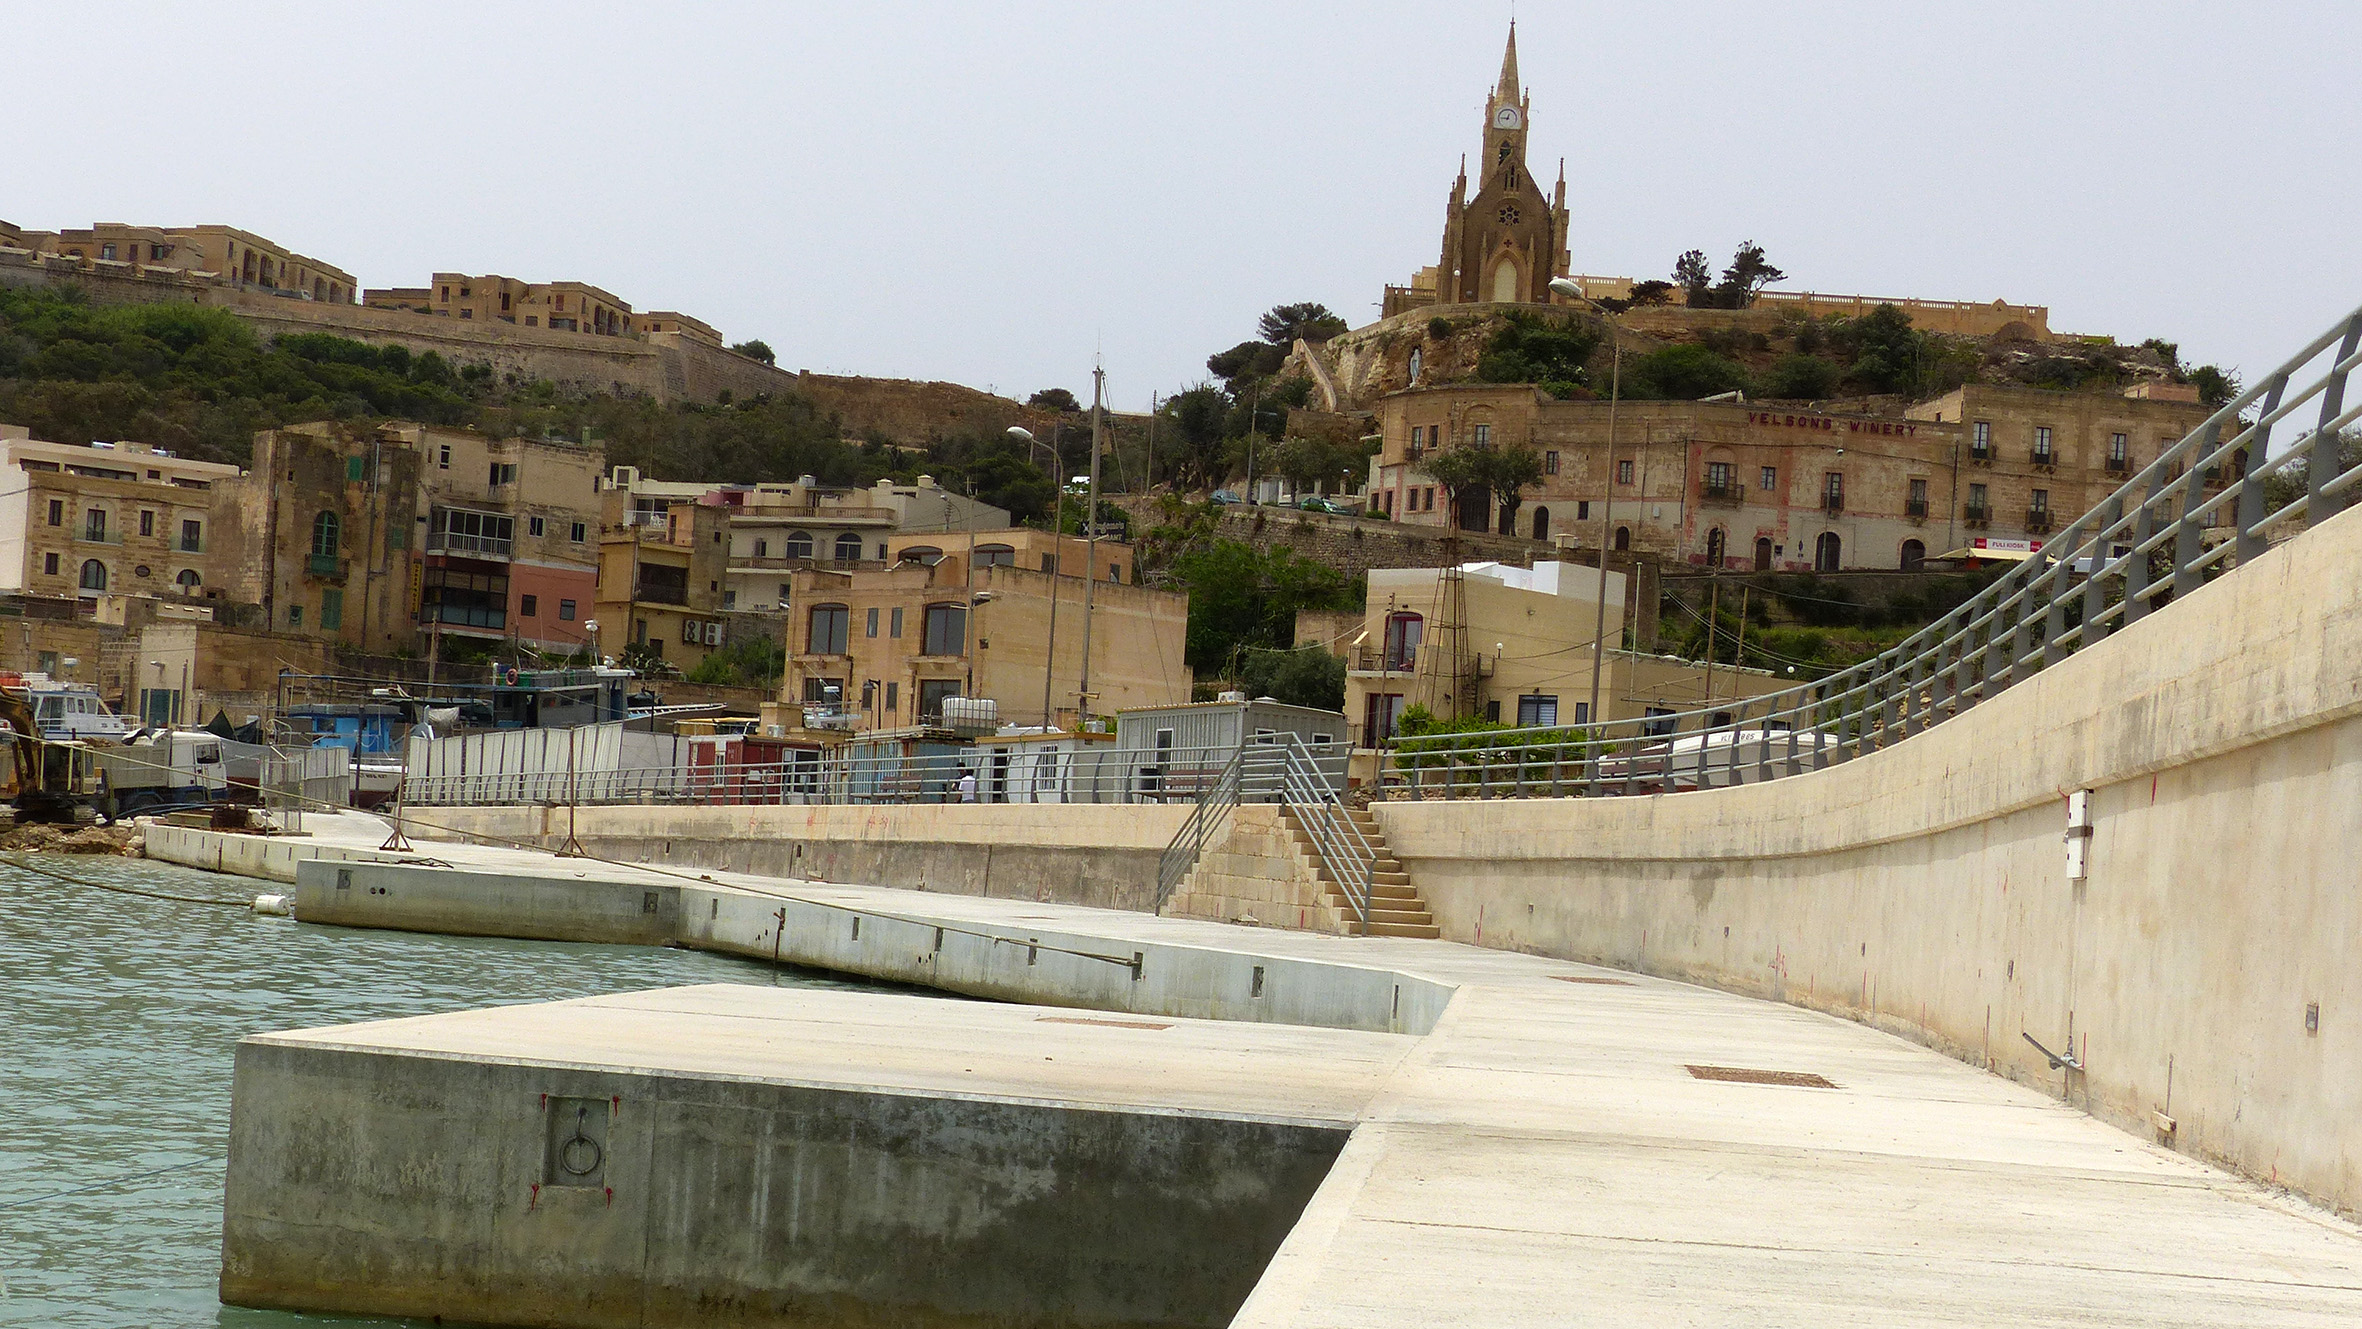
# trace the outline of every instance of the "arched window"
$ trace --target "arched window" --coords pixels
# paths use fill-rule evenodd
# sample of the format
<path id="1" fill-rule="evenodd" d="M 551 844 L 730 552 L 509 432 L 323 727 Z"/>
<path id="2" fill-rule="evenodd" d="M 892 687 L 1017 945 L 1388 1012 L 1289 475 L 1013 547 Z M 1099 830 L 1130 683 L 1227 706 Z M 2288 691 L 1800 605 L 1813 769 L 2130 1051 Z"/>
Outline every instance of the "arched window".
<path id="1" fill-rule="evenodd" d="M 941 561 L 943 555 L 941 550 L 934 547 L 917 546 L 905 548 L 902 552 L 899 561 L 905 563 L 916 563 L 930 567 Z"/>
<path id="2" fill-rule="evenodd" d="M 1925 551 L 1923 542 L 1917 539 L 1910 539 L 1903 542 L 1900 550 L 1899 567 L 1905 571 L 1918 571 L 1925 560 Z"/>
<path id="3" fill-rule="evenodd" d="M 1825 532 L 1816 538 L 1815 551 L 1815 571 L 1833 572 L 1839 570 L 1841 558 L 1841 538 L 1834 532 Z"/>
<path id="4" fill-rule="evenodd" d="M 813 538 L 808 532 L 798 531 L 790 534 L 785 542 L 784 557 L 791 559 L 808 559 L 812 557 L 813 545 Z"/>
<path id="5" fill-rule="evenodd" d="M 1709 531 L 1706 549 L 1706 561 L 1709 566 L 1719 569 L 1723 565 L 1727 549 L 1727 537 L 1723 528 L 1715 527 Z"/>
<path id="6" fill-rule="evenodd" d="M 1754 547 L 1754 567 L 1756 571 L 1767 571 L 1771 569 L 1773 556 L 1773 543 L 1769 537 L 1757 537 Z"/>
<path id="7" fill-rule="evenodd" d="M 840 562 L 854 562 L 860 560 L 862 549 L 862 539 L 857 533 L 847 532 L 839 535 L 835 542 L 835 558 Z"/>
<path id="8" fill-rule="evenodd" d="M 182 590 L 184 594 L 196 594 L 201 584 L 201 576 L 198 570 L 193 568 L 184 568 L 176 574 L 175 582 Z"/>
<path id="9" fill-rule="evenodd" d="M 1016 552 L 1012 546 L 996 543 L 977 545 L 975 552 L 975 564 L 979 567 L 999 566 L 1003 565 L 1012 566 L 1016 563 Z"/>
<path id="10" fill-rule="evenodd" d="M 1614 548 L 1619 551 L 1629 550 L 1630 546 L 1631 533 L 1629 527 L 1618 527 L 1615 533 Z"/>
<path id="11" fill-rule="evenodd" d="M 1519 298 L 1519 270 L 1514 262 L 1504 261 L 1494 270 L 1491 301 L 1501 303 L 1515 303 Z"/>
<path id="12" fill-rule="evenodd" d="M 103 592 L 107 589 L 108 579 L 108 572 L 104 563 L 96 559 L 86 561 L 81 567 L 79 584 L 81 589 L 86 591 Z"/>
<path id="13" fill-rule="evenodd" d="M 1549 535 L 1550 514 L 1547 506 L 1536 506 L 1532 521 L 1532 538 L 1539 540 L 1547 539 Z"/>
<path id="14" fill-rule="evenodd" d="M 1417 652 L 1423 632 L 1423 619 L 1421 615 L 1409 612 L 1395 612 L 1388 617 L 1385 628 L 1383 669 L 1405 672 L 1414 666 Z"/>
<path id="15" fill-rule="evenodd" d="M 923 618 L 922 654 L 933 656 L 960 656 L 966 653 L 967 608 L 959 604 L 940 603 L 924 606 Z"/>
<path id="16" fill-rule="evenodd" d="M 339 553 L 341 528 L 339 518 L 334 511 L 322 510 L 316 517 L 312 527 L 312 554 L 316 557 L 334 557 Z"/>
<path id="17" fill-rule="evenodd" d="M 823 655 L 843 655 L 848 654 L 850 614 L 848 606 L 840 604 L 814 605 L 809 616 L 808 653 Z"/>

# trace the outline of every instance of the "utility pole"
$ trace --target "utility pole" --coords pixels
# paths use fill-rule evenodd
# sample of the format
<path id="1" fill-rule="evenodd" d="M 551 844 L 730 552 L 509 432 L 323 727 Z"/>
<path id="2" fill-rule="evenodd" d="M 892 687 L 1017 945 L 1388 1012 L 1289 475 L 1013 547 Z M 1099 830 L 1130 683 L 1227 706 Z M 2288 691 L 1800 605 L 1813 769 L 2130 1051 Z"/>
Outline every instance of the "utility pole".
<path id="1" fill-rule="evenodd" d="M 1706 659 L 1704 682 L 1706 704 L 1710 707 L 1713 700 L 1713 674 L 1718 626 L 1719 588 L 1719 568 L 1712 575 L 1710 581 L 1710 606 L 1707 618 Z"/>
<path id="2" fill-rule="evenodd" d="M 1154 436 L 1156 419 L 1160 409 L 1158 395 L 1152 391 L 1151 408 L 1147 426 L 1146 456 L 1144 484 L 1142 494 L 1148 495 L 1153 493 L 1155 481 L 1154 454 Z"/>
<path id="3" fill-rule="evenodd" d="M 1057 616 L 1059 580 L 1063 569 L 1063 493 L 1065 485 L 1061 480 L 1054 497 L 1053 534 L 1049 590 L 1050 604 L 1043 690 L 1043 728 L 1046 733 L 1052 729 L 1054 720 L 1053 710 Z"/>
<path id="4" fill-rule="evenodd" d="M 1090 714 L 1092 695 L 1090 681 L 1094 589 L 1096 578 L 1096 547 L 1098 520 L 1100 461 L 1104 432 L 1104 370 L 1096 365 L 1093 372 L 1094 396 L 1092 411 L 1092 450 L 1088 472 L 1088 493 L 1085 517 L 1086 563 L 1084 570 L 1083 645 L 1078 694 L 1078 727 Z"/>
<path id="5" fill-rule="evenodd" d="M 1588 723 L 1596 728 L 1604 723 L 1600 709 L 1602 676 L 1604 665 L 1604 623 L 1608 578 L 1608 555 L 1610 540 L 1610 510 L 1616 478 L 1616 432 L 1620 395 L 1621 339 L 1612 320 L 1607 320 L 1612 346 L 1611 396 L 1600 522 L 1598 601 L 1595 619 L 1594 657 Z"/>

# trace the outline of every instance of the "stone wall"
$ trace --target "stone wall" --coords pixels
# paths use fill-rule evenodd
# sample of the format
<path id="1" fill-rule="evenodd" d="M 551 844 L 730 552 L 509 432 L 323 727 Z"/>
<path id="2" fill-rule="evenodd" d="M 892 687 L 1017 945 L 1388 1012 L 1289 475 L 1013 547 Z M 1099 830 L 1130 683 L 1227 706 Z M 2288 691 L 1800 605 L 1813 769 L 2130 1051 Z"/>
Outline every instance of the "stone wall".
<path id="1" fill-rule="evenodd" d="M 2031 1085 L 2165 1144 L 2350 1211 L 2362 1206 L 2362 972 L 2354 961 L 2362 914 L 2352 861 L 2362 822 L 2362 536 L 2362 514 L 2347 512 L 1949 723 L 1870 756 L 1792 779 L 1663 797 L 1374 804 L 1381 825 L 1450 939 L 1647 971 L 1860 1019 Z M 2067 795 L 2090 790 L 2089 874 L 2068 878 Z M 2056 1067 L 2028 1038 L 2074 1057 L 2082 1069 Z"/>
<path id="2" fill-rule="evenodd" d="M 1349 577 L 1360 577 L 1373 568 L 1450 566 L 1473 561 L 1495 561 L 1525 566 L 1557 556 L 1550 542 L 1391 522 L 1383 519 L 1337 516 L 1276 507 L 1241 506 L 1225 508 L 1220 515 L 1218 534 L 1263 548 L 1285 548 L 1338 570 Z M 1158 498 L 1137 496 L 1111 496 L 1107 501 L 1128 510 L 1140 531 L 1159 521 Z"/>
<path id="3" fill-rule="evenodd" d="M 1276 804 L 1243 804 L 1233 809 L 1219 838 L 1203 852 L 1197 864 L 1162 910 L 1167 915 L 1343 934 L 1347 927 L 1342 913 L 1327 900 L 1314 863 L 1301 846 L 1283 810 Z"/>

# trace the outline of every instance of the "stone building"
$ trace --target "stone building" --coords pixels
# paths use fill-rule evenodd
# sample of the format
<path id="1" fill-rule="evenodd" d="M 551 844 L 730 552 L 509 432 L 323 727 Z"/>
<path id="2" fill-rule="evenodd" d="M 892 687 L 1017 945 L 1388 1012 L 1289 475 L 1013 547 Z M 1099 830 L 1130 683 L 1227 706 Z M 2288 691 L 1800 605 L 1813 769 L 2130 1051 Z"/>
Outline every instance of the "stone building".
<path id="1" fill-rule="evenodd" d="M 1381 402 L 1382 451 L 1372 462 L 1371 503 L 1397 521 L 1550 538 L 1562 535 L 1598 547 L 1604 502 L 1609 547 L 1655 554 L 1675 563 L 1731 569 L 1823 570 L 1915 567 L 1925 559 L 1979 545 L 2028 548 L 2082 514 L 2211 413 L 2193 400 L 1972 385 L 1890 416 L 1785 403 L 1626 401 L 1617 406 L 1611 478 L 1608 402 L 1555 400 L 1527 385 L 1451 384 L 1396 392 Z M 1460 511 L 1419 464 L 1437 451 L 1469 445 L 1528 446 L 1541 455 L 1544 475 L 1512 514 L 1482 491 L 1466 495 Z"/>
<path id="2" fill-rule="evenodd" d="M 698 500 L 671 503 L 654 514 L 632 508 L 630 490 L 611 487 L 605 494 L 605 520 L 600 537 L 596 605 L 603 654 L 614 655 L 635 645 L 685 672 L 694 668 L 711 652 L 727 644 L 728 622 L 722 611 L 723 579 L 728 562 L 729 512 L 721 503 Z"/>
<path id="3" fill-rule="evenodd" d="M 1371 747 L 1394 734 L 1403 710 L 1422 705 L 1440 719 L 1478 718 L 1529 727 L 1573 726 L 1589 723 L 1595 631 L 1603 622 L 1608 641 L 1622 641 L 1627 617 L 1627 573 L 1610 569 L 1605 579 L 1608 605 L 1602 616 L 1598 568 L 1544 560 L 1529 569 L 1487 562 L 1455 568 L 1373 569 L 1358 631 L 1346 635 L 1329 623 L 1299 624 L 1299 639 L 1310 626 L 1347 665 L 1346 712 L 1358 747 Z M 1601 653 L 1600 710 L 1605 720 L 1648 719 L 1778 690 L 1783 681 L 1763 671 L 1719 666 L 1611 648 Z"/>
<path id="4" fill-rule="evenodd" d="M 0 591 L 96 601 L 111 594 L 201 598 L 217 589 L 212 549 L 214 487 L 241 475 L 238 467 L 179 458 L 164 449 L 137 442 L 73 445 L 34 440 L 22 426 L 0 425 Z"/>
<path id="5" fill-rule="evenodd" d="M 979 533 L 972 556 L 964 537 L 936 544 L 925 534 L 890 539 L 894 563 L 849 570 L 810 567 L 789 573 L 793 604 L 781 702 L 850 712 L 857 728 L 887 729 L 936 721 L 948 697 L 990 698 L 1004 723 L 1043 724 L 1071 731 L 1087 715 L 1189 701 L 1194 678 L 1183 661 L 1187 621 L 1187 596 L 1136 585 L 1130 546 L 1101 540 L 1089 631 L 1089 698 L 1080 701 L 1084 655 L 1084 541 L 1025 529 Z"/>
<path id="6" fill-rule="evenodd" d="M 424 551 L 417 599 L 422 629 L 434 635 L 518 641 L 565 654 L 590 647 L 584 626 L 595 598 L 600 558 L 599 480 L 604 468 L 602 450 L 570 443 L 520 438 L 495 439 L 468 430 L 400 424 L 388 428 L 419 453 L 421 496 L 417 517 L 418 545 Z"/>
<path id="7" fill-rule="evenodd" d="M 249 232 L 223 225 L 160 227 L 101 221 L 88 228 L 21 232 L 13 244 L 39 252 L 63 255 L 88 265 L 111 265 L 183 273 L 230 287 L 340 304 L 351 304 L 358 288 L 350 273 Z"/>
<path id="8" fill-rule="evenodd" d="M 1466 158 L 1448 195 L 1439 264 L 1418 272 L 1407 287 L 1388 286 L 1382 308 L 1385 317 L 1430 305 L 1480 302 L 1550 303 L 1549 280 L 1568 272 L 1568 213 L 1563 159 L 1554 191 L 1546 195 L 1527 167 L 1530 100 L 1519 81 L 1514 26 L 1512 22 L 1497 85 L 1487 100 L 1476 194 L 1470 196 Z"/>
<path id="9" fill-rule="evenodd" d="M 250 470 L 215 487 L 215 525 L 220 545 L 217 558 L 227 598 L 258 604 L 268 631 L 329 641 L 382 654 L 411 649 L 417 642 L 414 606 L 420 551 L 413 531 L 422 504 L 419 455 L 386 428 L 320 422 L 264 431 L 255 437 Z"/>
<path id="10" fill-rule="evenodd" d="M 586 283 L 570 281 L 530 283 L 503 276 L 437 272 L 428 287 L 371 289 L 363 293 L 363 303 L 371 308 L 410 309 L 464 321 L 491 322 L 607 336 L 625 336 L 636 331 L 631 307 L 609 292 Z"/>

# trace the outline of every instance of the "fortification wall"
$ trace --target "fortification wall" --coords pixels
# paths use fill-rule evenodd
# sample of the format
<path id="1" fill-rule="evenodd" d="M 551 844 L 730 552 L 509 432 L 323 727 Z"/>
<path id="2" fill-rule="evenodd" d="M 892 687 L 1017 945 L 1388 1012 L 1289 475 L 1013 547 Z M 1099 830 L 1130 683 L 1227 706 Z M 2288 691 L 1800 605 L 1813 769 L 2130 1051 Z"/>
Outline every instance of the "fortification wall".
<path id="1" fill-rule="evenodd" d="M 1378 804 L 1375 812 L 1449 939 L 1642 970 L 1788 1002 L 1867 1022 L 2035 1086 L 2183 1150 L 2350 1211 L 2362 1207 L 2362 902 L 2352 862 L 2362 831 L 2362 528 L 2362 514 L 2347 513 L 1950 723 L 1883 752 L 1803 777 L 1724 790 L 1627 799 Z M 2089 877 L 2067 879 L 2067 795 L 2092 790 Z M 2054 1068 L 2028 1036 L 2083 1067 Z"/>

